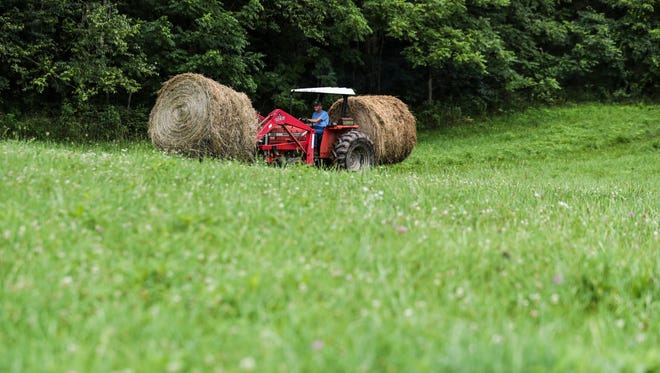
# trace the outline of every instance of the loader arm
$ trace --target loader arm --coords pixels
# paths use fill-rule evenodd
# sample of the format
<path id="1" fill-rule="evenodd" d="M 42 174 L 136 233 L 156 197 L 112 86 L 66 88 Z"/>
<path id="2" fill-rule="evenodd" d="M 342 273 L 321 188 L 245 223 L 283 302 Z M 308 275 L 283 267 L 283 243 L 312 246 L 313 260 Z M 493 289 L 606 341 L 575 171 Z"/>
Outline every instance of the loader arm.
<path id="1" fill-rule="evenodd" d="M 309 164 L 313 164 L 314 160 L 314 153 L 313 148 L 314 132 L 313 128 L 305 124 L 296 118 L 281 109 L 276 109 L 264 117 L 259 116 L 260 121 L 258 132 L 256 136 L 258 150 L 259 150 L 265 155 L 268 162 L 293 154 L 300 154 L 305 163 Z"/>

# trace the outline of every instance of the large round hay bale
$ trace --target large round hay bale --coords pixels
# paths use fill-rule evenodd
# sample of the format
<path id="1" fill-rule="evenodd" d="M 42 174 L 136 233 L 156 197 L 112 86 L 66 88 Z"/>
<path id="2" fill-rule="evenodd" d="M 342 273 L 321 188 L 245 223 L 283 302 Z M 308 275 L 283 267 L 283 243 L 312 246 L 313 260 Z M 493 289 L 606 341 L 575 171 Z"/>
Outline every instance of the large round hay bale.
<path id="1" fill-rule="evenodd" d="M 247 96 L 199 74 L 187 73 L 175 76 L 164 83 L 158 93 L 158 98 L 150 113 L 148 133 L 154 145 L 163 150 L 198 157 L 204 156 L 242 160 L 249 160 L 253 157 L 258 124 L 256 118 L 256 112 Z"/>
<path id="2" fill-rule="evenodd" d="M 376 162 L 380 164 L 388 164 L 401 162 L 409 156 L 416 144 L 416 120 L 406 105 L 396 97 L 380 95 L 348 97 L 347 117 L 353 117 L 360 128 L 373 142 L 376 155 Z M 341 114 L 341 99 L 332 104 L 328 112 L 332 121 L 338 120 Z"/>

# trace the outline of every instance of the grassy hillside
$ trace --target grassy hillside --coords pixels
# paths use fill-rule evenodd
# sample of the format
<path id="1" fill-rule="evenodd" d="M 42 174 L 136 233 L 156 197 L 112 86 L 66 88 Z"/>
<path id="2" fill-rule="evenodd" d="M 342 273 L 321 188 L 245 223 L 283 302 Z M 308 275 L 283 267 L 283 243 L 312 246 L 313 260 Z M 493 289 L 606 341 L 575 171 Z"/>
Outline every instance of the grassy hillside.
<path id="1" fill-rule="evenodd" d="M 538 109 L 420 135 L 419 144 L 406 162 L 361 173 L 336 172 L 305 167 L 275 168 L 259 165 L 182 159 L 161 154 L 149 144 L 78 146 L 7 141 L 0 143 L 0 280 L 0 372 L 92 371 L 180 372 L 233 371 L 655 371 L 660 369 L 660 187 L 660 107 L 583 105 L 556 109 Z"/>

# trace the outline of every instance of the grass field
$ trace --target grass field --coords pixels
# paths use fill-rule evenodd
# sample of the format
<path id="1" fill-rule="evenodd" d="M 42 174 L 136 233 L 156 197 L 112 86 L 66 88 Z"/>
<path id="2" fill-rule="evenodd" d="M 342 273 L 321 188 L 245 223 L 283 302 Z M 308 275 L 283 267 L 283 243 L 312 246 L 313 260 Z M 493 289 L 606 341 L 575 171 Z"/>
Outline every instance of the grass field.
<path id="1" fill-rule="evenodd" d="M 406 162 L 357 174 L 304 167 L 277 168 L 231 162 L 189 160 L 158 153 L 147 143 L 82 145 L 0 141 L 0 372 L 294 372 L 325 371 L 422 372 L 433 371 L 490 372 L 571 371 L 660 372 L 660 106 L 581 105 L 551 109 L 537 109 L 419 135 L 419 144 Z"/>

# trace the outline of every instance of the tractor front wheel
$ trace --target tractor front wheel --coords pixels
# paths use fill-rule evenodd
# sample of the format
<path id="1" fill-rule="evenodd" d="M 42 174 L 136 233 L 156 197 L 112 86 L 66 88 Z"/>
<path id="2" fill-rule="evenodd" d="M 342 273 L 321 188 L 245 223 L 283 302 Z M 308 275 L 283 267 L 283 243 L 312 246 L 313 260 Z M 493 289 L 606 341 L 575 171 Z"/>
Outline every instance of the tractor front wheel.
<path id="1" fill-rule="evenodd" d="M 340 136 L 334 146 L 334 162 L 335 166 L 348 170 L 355 171 L 372 167 L 375 163 L 375 153 L 372 141 L 363 133 L 357 130 L 352 130 Z"/>

